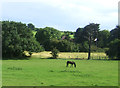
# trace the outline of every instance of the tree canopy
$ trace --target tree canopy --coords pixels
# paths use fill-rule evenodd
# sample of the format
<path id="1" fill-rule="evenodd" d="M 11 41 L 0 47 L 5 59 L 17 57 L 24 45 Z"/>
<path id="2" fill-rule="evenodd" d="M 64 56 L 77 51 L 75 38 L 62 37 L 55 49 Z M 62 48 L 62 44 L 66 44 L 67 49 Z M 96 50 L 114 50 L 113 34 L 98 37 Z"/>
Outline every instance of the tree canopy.
<path id="1" fill-rule="evenodd" d="M 31 23 L 30 23 L 27 25 L 20 22 L 8 21 L 2 21 L 2 53 L 3 57 L 21 57 L 25 56 L 24 51 L 28 51 L 31 56 L 32 52 L 40 52 L 44 50 L 45 49 L 46 51 L 50 51 L 54 49 L 56 49 L 60 51 L 61 52 L 89 52 L 88 55 L 90 59 L 90 52 L 106 51 L 106 52 L 110 58 L 114 58 L 115 59 L 120 58 L 120 36 L 120 27 L 119 25 L 111 31 L 105 30 L 100 30 L 99 28 L 100 24 L 91 23 L 82 28 L 79 27 L 76 31 L 77 32 L 65 31 L 60 31 L 56 29 L 51 27 L 39 28 L 35 28 L 35 26 Z M 34 37 L 33 35 L 34 33 Z"/>
<path id="2" fill-rule="evenodd" d="M 23 57 L 24 55 L 23 51 L 24 53 L 24 51 L 33 52 L 39 52 L 44 50 L 43 47 L 41 47 L 39 43 L 33 38 L 33 34 L 31 30 L 32 29 L 30 29 L 26 26 L 27 25 L 20 22 L 16 22 L 12 21 L 11 22 L 7 21 L 3 21 L 2 24 L 2 53 L 3 57 Z"/>
<path id="3" fill-rule="evenodd" d="M 106 52 L 111 59 L 120 59 L 120 26 L 118 25 L 119 26 L 115 26 L 117 27 L 110 31 L 109 43 L 110 41 L 109 46 L 109 50 L 107 51 Z"/>

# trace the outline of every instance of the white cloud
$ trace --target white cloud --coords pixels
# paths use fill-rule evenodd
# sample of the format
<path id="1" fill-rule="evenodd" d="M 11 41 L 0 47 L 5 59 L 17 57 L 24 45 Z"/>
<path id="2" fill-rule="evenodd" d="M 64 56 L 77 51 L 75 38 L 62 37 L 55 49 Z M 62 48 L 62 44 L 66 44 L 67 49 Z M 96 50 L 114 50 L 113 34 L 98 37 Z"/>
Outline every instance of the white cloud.
<path id="1" fill-rule="evenodd" d="M 58 25 L 55 27 L 59 28 L 63 28 L 63 26 L 61 27 L 59 26 L 66 24 L 70 25 L 72 24 L 77 26 L 80 25 L 86 25 L 90 22 L 96 22 L 101 24 L 102 26 L 103 24 L 105 29 L 105 24 L 110 24 L 110 26 L 117 25 L 118 15 L 118 1 L 120 0 L 2 0 L 3 3 L 10 2 L 32 2 L 37 3 L 41 5 L 41 4 L 47 6 L 44 10 L 49 9 L 46 11 L 50 10 L 49 7 L 51 8 L 55 8 L 56 9 L 52 9 L 50 13 L 49 11 L 49 16 L 47 18 L 47 22 L 45 23 L 50 23 L 50 25 Z M 41 7 L 39 5 L 35 5 L 31 8 L 38 9 Z M 43 12 L 45 13 L 42 13 L 43 18 L 45 18 L 47 12 Z M 54 16 L 52 12 L 54 12 L 55 15 Z M 37 13 L 38 15 L 36 16 L 39 16 L 39 14 Z M 35 15 L 34 13 L 33 16 Z M 41 13 L 40 14 L 41 16 Z M 59 21 L 56 21 L 57 20 Z M 58 23 L 55 23 L 56 22 Z M 113 22 L 115 23 L 112 23 Z"/>

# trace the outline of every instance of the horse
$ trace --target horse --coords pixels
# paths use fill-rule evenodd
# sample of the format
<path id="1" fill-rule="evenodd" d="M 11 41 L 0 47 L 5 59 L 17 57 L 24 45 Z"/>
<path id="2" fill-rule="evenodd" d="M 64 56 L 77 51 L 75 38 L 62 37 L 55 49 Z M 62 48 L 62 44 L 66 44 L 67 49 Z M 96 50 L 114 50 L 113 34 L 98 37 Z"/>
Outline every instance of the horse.
<path id="1" fill-rule="evenodd" d="M 67 61 L 67 65 L 66 66 L 67 68 L 70 63 L 72 67 L 74 63 L 74 67 L 76 67 L 76 65 L 74 61 Z"/>

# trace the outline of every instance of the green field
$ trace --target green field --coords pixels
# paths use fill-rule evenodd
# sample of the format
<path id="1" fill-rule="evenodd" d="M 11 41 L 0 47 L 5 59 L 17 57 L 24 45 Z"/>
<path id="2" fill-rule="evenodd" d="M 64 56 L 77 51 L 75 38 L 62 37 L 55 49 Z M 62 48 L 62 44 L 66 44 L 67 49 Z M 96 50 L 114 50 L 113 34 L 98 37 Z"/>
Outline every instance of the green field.
<path id="1" fill-rule="evenodd" d="M 66 63 L 67 60 L 55 59 L 37 59 L 33 58 L 29 60 L 3 60 L 2 63 L 2 85 L 5 86 L 118 86 L 118 61 L 106 60 L 72 60 L 75 61 L 77 66 L 76 68 L 72 67 L 65 67 Z"/>

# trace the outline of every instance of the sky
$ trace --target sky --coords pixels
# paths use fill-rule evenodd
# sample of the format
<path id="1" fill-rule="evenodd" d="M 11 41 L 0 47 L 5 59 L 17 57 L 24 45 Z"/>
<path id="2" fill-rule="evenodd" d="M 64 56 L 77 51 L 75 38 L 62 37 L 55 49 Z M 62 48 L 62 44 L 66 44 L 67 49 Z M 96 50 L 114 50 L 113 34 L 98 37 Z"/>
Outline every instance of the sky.
<path id="1" fill-rule="evenodd" d="M 64 31 L 76 31 L 78 27 L 82 28 L 91 23 L 96 23 L 100 24 L 100 29 L 102 30 L 106 29 L 107 30 L 111 30 L 115 28 L 118 23 L 118 4 L 119 0 L 1 0 L 0 11 L 0 16 L 1 16 L 0 20 L 6 20 L 19 22 L 26 23 L 26 24 L 31 23 L 35 25 L 35 27 L 40 28 L 48 27 L 52 27 L 59 30 Z"/>

